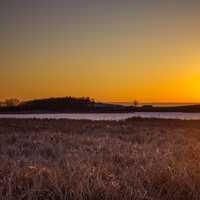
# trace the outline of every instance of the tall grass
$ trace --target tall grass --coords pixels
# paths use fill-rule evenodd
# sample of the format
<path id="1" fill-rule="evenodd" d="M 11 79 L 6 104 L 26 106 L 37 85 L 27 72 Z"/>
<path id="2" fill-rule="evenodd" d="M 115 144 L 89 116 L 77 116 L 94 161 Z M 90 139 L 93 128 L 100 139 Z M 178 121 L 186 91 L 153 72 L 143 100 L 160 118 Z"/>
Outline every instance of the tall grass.
<path id="1" fill-rule="evenodd" d="M 0 200 L 68 200 L 102 199 L 165 200 L 187 200 L 200 199 L 200 122 L 196 121 L 160 120 L 150 120 L 134 119 L 121 122 L 97 122 L 65 120 L 5 120 L 0 120 Z"/>

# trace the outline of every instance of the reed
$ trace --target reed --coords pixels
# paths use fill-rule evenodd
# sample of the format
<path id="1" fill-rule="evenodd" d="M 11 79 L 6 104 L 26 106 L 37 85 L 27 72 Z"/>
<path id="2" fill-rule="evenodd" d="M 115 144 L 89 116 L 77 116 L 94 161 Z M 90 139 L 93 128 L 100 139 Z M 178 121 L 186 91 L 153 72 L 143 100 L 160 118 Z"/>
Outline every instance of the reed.
<path id="1" fill-rule="evenodd" d="M 200 125 L 199 121 L 191 121 L 144 119 L 134 119 L 118 122 L 100 122 L 65 120 L 19 120 L 9 119 L 6 120 L 0 119 L 0 199 L 5 200 L 66 200 L 121 199 L 127 200 L 131 199 L 136 200 L 191 200 L 200 198 Z"/>

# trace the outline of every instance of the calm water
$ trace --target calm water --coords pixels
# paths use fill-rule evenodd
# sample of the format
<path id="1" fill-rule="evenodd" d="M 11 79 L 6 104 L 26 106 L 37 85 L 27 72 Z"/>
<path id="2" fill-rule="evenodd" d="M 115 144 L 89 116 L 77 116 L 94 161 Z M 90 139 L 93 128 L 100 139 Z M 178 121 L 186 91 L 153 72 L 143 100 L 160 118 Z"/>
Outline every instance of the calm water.
<path id="1" fill-rule="evenodd" d="M 25 119 L 73 119 L 79 120 L 81 119 L 98 121 L 99 120 L 123 120 L 134 117 L 149 118 L 169 119 L 173 119 L 190 120 L 200 120 L 200 113 L 169 113 L 171 112 L 166 113 L 162 113 L 156 112 L 152 113 L 148 112 L 149 113 L 141 112 L 135 113 L 107 113 L 83 114 L 85 113 L 77 114 L 29 114 L 0 114 L 0 118 L 6 118 Z"/>

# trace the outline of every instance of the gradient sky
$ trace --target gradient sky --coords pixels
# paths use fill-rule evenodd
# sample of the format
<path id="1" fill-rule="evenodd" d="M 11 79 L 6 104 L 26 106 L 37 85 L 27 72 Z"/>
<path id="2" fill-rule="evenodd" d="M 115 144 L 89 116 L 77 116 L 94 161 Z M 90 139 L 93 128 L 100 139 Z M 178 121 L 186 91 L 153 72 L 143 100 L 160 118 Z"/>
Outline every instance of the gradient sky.
<path id="1" fill-rule="evenodd" d="M 40 98 L 54 96 L 89 96 L 100 101 L 131 101 L 135 99 L 142 102 L 200 102 L 200 2 L 191 0 L 186 1 L 182 0 L 165 1 L 158 0 L 33 0 L 0 0 L 0 99 L 15 97 L 22 99 Z"/>

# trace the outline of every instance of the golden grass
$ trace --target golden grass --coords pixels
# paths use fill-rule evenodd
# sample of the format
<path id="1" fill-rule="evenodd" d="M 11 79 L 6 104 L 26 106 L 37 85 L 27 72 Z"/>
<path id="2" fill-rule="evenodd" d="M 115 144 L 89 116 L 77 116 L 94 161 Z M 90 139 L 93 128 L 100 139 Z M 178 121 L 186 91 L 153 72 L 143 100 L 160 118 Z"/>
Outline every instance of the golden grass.
<path id="1" fill-rule="evenodd" d="M 0 121 L 0 200 L 68 200 L 102 199 L 165 200 L 187 200 L 200 199 L 200 121 L 159 120 L 133 119 L 120 122 L 99 122 L 64 120 L 20 120 L 9 119 Z"/>

